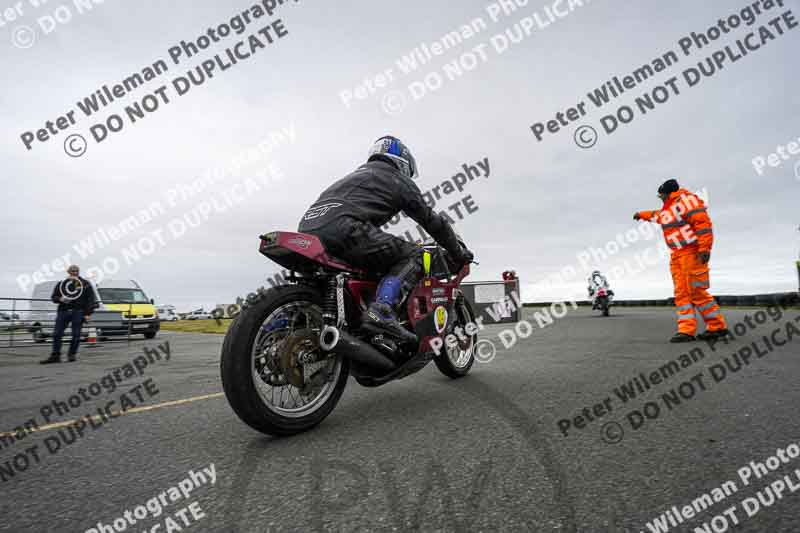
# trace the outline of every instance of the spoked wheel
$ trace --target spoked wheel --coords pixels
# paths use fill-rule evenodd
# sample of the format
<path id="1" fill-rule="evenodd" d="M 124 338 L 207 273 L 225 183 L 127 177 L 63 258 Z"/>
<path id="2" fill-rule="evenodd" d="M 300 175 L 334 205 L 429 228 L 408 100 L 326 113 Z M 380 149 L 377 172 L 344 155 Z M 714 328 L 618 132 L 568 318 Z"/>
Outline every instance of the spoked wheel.
<path id="1" fill-rule="evenodd" d="M 347 360 L 339 355 L 322 353 L 319 346 L 319 335 L 323 325 L 319 295 L 309 288 L 297 286 L 286 286 L 271 290 L 236 318 L 227 335 L 223 347 L 221 366 L 223 386 L 229 402 L 239 417 L 254 429 L 273 435 L 287 436 L 308 430 L 321 422 L 336 405 L 345 387 L 349 371 Z"/>
<path id="2" fill-rule="evenodd" d="M 448 332 L 455 333 L 456 327 L 461 327 L 461 337 L 455 345 L 449 347 L 446 342 L 442 347 L 440 354 L 433 359 L 439 370 L 448 377 L 455 379 L 467 375 L 475 360 L 475 353 L 477 342 L 477 334 L 467 335 L 465 331 L 466 324 L 475 324 L 475 318 L 474 313 L 468 301 L 462 295 L 456 302 L 455 306 L 456 320 L 453 326 Z"/>

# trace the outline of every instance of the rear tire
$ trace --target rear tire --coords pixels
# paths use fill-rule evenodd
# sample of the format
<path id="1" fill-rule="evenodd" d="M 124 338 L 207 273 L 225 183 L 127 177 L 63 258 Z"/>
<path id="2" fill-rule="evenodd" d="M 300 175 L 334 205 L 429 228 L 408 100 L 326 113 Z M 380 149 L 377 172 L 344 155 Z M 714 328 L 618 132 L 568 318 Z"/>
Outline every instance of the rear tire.
<path id="1" fill-rule="evenodd" d="M 238 417 L 255 430 L 274 436 L 289 436 L 309 430 L 317 425 L 328 416 L 338 402 L 346 385 L 349 372 L 348 360 L 339 354 L 333 366 L 338 365 L 338 376 L 329 384 L 333 389 L 326 392 L 327 396 L 322 403 L 309 413 L 302 416 L 283 416 L 273 407 L 268 407 L 255 385 L 253 348 L 267 318 L 282 307 L 294 303 L 306 302 L 317 308 L 322 307 L 322 297 L 310 288 L 297 285 L 288 285 L 274 288 L 262 294 L 257 302 L 246 307 L 233 321 L 225 337 L 221 357 L 221 377 L 226 398 Z"/>
<path id="2" fill-rule="evenodd" d="M 469 349 L 463 353 L 459 346 L 451 347 L 445 343 L 440 354 L 433 359 L 438 369 L 445 375 L 453 379 L 457 379 L 466 376 L 469 372 L 475 360 L 475 353 L 477 341 L 477 333 L 470 337 Z M 457 318 L 457 324 L 463 328 L 467 324 L 475 324 L 475 316 L 470 304 L 462 295 L 459 302 L 457 301 L 455 310 Z M 452 360 L 457 358 L 457 362 Z"/>

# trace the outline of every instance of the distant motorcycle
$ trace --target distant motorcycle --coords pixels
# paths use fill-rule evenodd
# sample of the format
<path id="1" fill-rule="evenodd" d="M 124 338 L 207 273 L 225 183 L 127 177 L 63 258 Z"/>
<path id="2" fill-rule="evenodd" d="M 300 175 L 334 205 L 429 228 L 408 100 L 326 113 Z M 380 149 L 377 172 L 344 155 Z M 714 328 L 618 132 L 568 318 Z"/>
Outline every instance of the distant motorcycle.
<path id="1" fill-rule="evenodd" d="M 474 327 L 474 312 L 460 289 L 461 282 L 469 273 L 469 265 L 454 265 L 444 250 L 431 242 L 423 245 L 424 277 L 403 302 L 400 323 L 416 334 L 420 341 L 412 345 L 399 344 L 390 338 L 360 331 L 361 313 L 374 297 L 379 275 L 352 267 L 329 255 L 317 236 L 290 232 L 273 232 L 261 236 L 260 253 L 291 271 L 286 285 L 271 288 L 235 318 L 224 340 L 221 358 L 221 374 L 224 392 L 235 413 L 252 428 L 271 435 L 288 436 L 308 430 L 326 418 L 340 399 L 350 374 L 361 386 L 376 387 L 413 374 L 433 361 L 442 373 L 453 379 L 465 376 L 473 365 L 477 338 Z"/>
<path id="2" fill-rule="evenodd" d="M 593 310 L 601 310 L 604 317 L 610 316 L 610 308 L 613 302 L 614 292 L 610 290 L 600 287 L 597 290 L 593 303 Z"/>

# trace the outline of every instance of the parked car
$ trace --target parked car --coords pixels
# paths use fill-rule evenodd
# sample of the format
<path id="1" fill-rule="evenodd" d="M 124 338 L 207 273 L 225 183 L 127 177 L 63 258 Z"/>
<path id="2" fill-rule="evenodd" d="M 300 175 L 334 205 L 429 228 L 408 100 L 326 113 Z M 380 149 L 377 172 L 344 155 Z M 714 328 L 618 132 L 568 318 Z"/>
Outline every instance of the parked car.
<path id="1" fill-rule="evenodd" d="M 22 318 L 20 314 L 15 312 L 0 312 L 0 331 L 7 332 L 28 329 L 28 320 Z"/>
<path id="2" fill-rule="evenodd" d="M 187 320 L 210 320 L 213 318 L 211 314 L 201 310 L 197 311 L 194 311 L 188 314 L 186 317 Z"/>
<path id="3" fill-rule="evenodd" d="M 178 321 L 179 317 L 172 306 L 157 306 L 157 312 L 158 316 L 161 321 Z"/>

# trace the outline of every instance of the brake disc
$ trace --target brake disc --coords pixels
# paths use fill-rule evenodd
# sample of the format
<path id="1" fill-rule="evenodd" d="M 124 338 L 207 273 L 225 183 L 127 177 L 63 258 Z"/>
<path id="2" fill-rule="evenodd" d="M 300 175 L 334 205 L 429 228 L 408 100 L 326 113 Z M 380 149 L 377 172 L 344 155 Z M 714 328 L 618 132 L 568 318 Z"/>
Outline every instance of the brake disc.
<path id="1" fill-rule="evenodd" d="M 280 349 L 279 363 L 281 368 L 281 372 L 287 381 L 294 386 L 300 388 L 304 386 L 304 378 L 303 365 L 315 362 L 320 348 L 319 343 L 319 333 L 309 328 L 298 330 L 287 337 Z"/>

